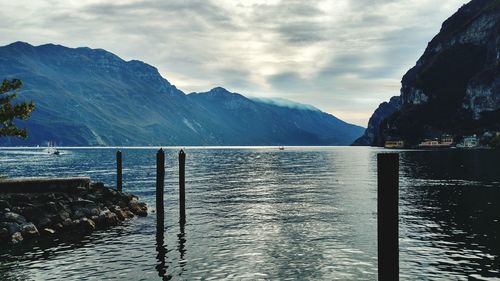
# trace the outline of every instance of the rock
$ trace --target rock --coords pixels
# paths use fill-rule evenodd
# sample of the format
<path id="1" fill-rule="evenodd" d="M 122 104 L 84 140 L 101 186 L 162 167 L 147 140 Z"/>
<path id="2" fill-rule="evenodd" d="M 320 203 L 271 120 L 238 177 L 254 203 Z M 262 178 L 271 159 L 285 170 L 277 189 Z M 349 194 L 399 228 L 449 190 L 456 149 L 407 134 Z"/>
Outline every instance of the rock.
<path id="1" fill-rule="evenodd" d="M 28 195 L 19 193 L 15 193 L 11 195 L 11 202 L 30 202 L 30 199 Z"/>
<path id="2" fill-rule="evenodd" d="M 128 205 L 128 199 L 125 203 L 125 201 L 120 201 L 117 203 L 118 207 L 122 208 L 123 209 L 127 207 Z"/>
<path id="3" fill-rule="evenodd" d="M 93 216 L 91 216 L 90 219 L 97 225 L 99 217 L 100 216 L 95 215 Z"/>
<path id="4" fill-rule="evenodd" d="M 2 222 L 4 223 L 0 223 L 0 227 L 4 228 L 8 230 L 10 236 L 16 232 L 20 232 L 21 230 L 21 225 L 17 223 L 13 222 Z"/>
<path id="5" fill-rule="evenodd" d="M 77 187 L 73 189 L 75 190 L 74 191 L 78 193 L 84 193 L 89 190 L 85 187 Z"/>
<path id="6" fill-rule="evenodd" d="M 83 218 L 80 222 L 79 227 L 83 232 L 89 233 L 95 230 L 95 223 L 91 220 L 87 218 Z"/>
<path id="7" fill-rule="evenodd" d="M 50 228 L 45 228 L 41 230 L 40 233 L 41 236 L 51 236 L 55 234 L 56 232 L 56 231 Z"/>
<path id="8" fill-rule="evenodd" d="M 134 212 L 133 214 L 130 210 L 126 210 L 126 214 L 127 218 L 131 218 L 135 217 Z"/>
<path id="9" fill-rule="evenodd" d="M 105 198 L 113 198 L 117 196 L 118 194 L 118 192 L 112 189 L 107 188 L 105 189 L 104 190 L 104 194 L 103 194 Z"/>
<path id="10" fill-rule="evenodd" d="M 74 231 L 81 234 L 86 234 L 90 233 L 95 230 L 95 223 L 91 220 L 87 218 L 81 218 L 83 219 L 73 221 L 71 226 L 73 231 Z"/>
<path id="11" fill-rule="evenodd" d="M 69 226 L 74 229 L 80 224 L 80 219 L 74 219 L 76 220 L 72 220 Z"/>
<path id="12" fill-rule="evenodd" d="M 70 227 L 72 223 L 72 222 L 71 218 L 69 218 L 65 219 L 62 223 L 63 227 Z"/>
<path id="13" fill-rule="evenodd" d="M 47 215 L 46 215 L 39 220 L 38 225 L 37 223 L 38 228 L 46 228 L 52 226 L 53 224 L 52 218 Z"/>
<path id="14" fill-rule="evenodd" d="M 147 214 L 147 208 L 145 204 L 138 201 L 136 197 L 125 193 L 117 192 L 102 185 L 93 185 L 93 190 L 89 193 L 91 189 L 82 188 L 78 194 L 58 192 L 54 193 L 12 194 L 0 194 L 0 242 L 9 243 L 18 243 L 24 240 L 29 240 L 40 236 L 45 237 L 69 231 L 87 235 L 97 228 L 106 228 L 118 225 L 122 221 L 135 216 L 136 213 L 143 216 Z"/>
<path id="15" fill-rule="evenodd" d="M 12 208 L 12 212 L 15 213 L 19 214 L 22 213 L 23 209 L 21 206 L 13 206 Z"/>
<path id="16" fill-rule="evenodd" d="M 44 209 L 48 211 L 53 213 L 57 213 L 58 212 L 58 208 L 56 203 L 54 202 L 49 202 L 45 204 Z"/>
<path id="17" fill-rule="evenodd" d="M 8 212 L 3 215 L 4 221 L 10 222 L 14 222 L 20 224 L 22 224 L 26 222 L 26 219 L 22 216 L 16 213 L 12 212 Z"/>
<path id="18" fill-rule="evenodd" d="M 93 201 L 81 198 L 78 198 L 77 200 L 73 202 L 75 204 L 73 205 L 82 206 L 87 206 L 91 205 L 94 206 L 97 204 Z"/>
<path id="19" fill-rule="evenodd" d="M 57 208 L 59 211 L 64 211 L 69 212 L 70 210 L 70 209 L 67 204 L 68 204 L 68 202 L 63 200 L 59 200 L 61 201 L 56 202 Z"/>
<path id="20" fill-rule="evenodd" d="M 9 240 L 10 235 L 9 231 L 5 228 L 0 228 L 0 242 L 5 242 Z"/>
<path id="21" fill-rule="evenodd" d="M 91 183 L 90 186 L 92 189 L 102 189 L 104 188 L 104 184 L 102 182 L 98 182 L 96 183 Z"/>
<path id="22" fill-rule="evenodd" d="M 78 219 L 80 219 L 86 216 L 85 209 L 83 208 L 78 208 L 80 209 L 76 209 L 73 213 L 73 216 L 71 217 Z"/>
<path id="23" fill-rule="evenodd" d="M 133 201 L 129 203 L 129 208 L 131 212 L 138 216 L 143 217 L 147 216 L 147 207 L 145 203 L 136 201 Z"/>
<path id="24" fill-rule="evenodd" d="M 65 221 L 66 219 L 70 218 L 70 214 L 66 211 L 62 210 L 64 211 L 60 211 L 58 214 L 58 216 L 61 221 Z"/>
<path id="25" fill-rule="evenodd" d="M 121 209 L 119 206 L 115 206 L 114 210 L 113 211 L 116 215 L 120 221 L 124 221 L 126 219 L 126 215 Z"/>
<path id="26" fill-rule="evenodd" d="M 17 244 L 23 241 L 23 237 L 21 233 L 20 232 L 16 232 L 11 235 L 11 243 L 13 244 Z"/>
<path id="27" fill-rule="evenodd" d="M 39 221 L 40 219 L 43 215 L 44 211 L 40 208 L 37 206 L 31 204 L 28 206 L 24 207 L 22 214 L 28 221 Z"/>
<path id="28" fill-rule="evenodd" d="M 99 209 L 97 206 L 98 205 L 90 205 L 87 207 L 75 207 L 73 208 L 74 212 L 73 213 L 73 217 L 79 219 L 85 217 L 89 217 L 95 215 L 99 215 L 100 210 Z"/>
<path id="29" fill-rule="evenodd" d="M 116 215 L 116 214 L 112 212 L 109 210 L 104 210 L 106 211 L 101 211 L 98 218 L 98 227 L 104 228 L 106 227 L 118 225 L 120 222 L 120 221 Z"/>
<path id="30" fill-rule="evenodd" d="M 100 211 L 99 207 L 95 207 L 88 209 L 89 213 L 88 211 L 88 216 L 98 216 L 100 212 Z"/>
<path id="31" fill-rule="evenodd" d="M 93 201 L 85 199 L 79 198 L 78 199 L 78 200 L 73 202 L 72 207 L 73 212 L 74 212 L 77 217 L 81 217 L 81 213 L 84 216 L 90 216 L 93 212 L 96 216 L 98 214 L 97 207 L 98 209 L 98 204 L 97 204 Z"/>
<path id="32" fill-rule="evenodd" d="M 21 232 L 23 237 L 29 239 L 27 238 L 32 238 L 37 237 L 40 235 L 38 230 L 34 224 L 32 223 L 26 223 L 21 226 Z"/>
<path id="33" fill-rule="evenodd" d="M 131 201 L 132 197 L 132 196 L 126 193 L 120 192 L 118 192 L 118 193 L 120 197 L 121 201 L 126 202 L 127 202 L 127 203 Z"/>
<path id="34" fill-rule="evenodd" d="M 0 200 L 0 210 L 5 210 L 3 209 L 9 208 L 10 210 L 11 206 L 10 203 L 8 201 L 4 200 Z"/>
<path id="35" fill-rule="evenodd" d="M 63 227 L 62 223 L 58 223 L 54 225 L 54 229 L 57 233 L 58 232 L 62 231 L 64 227 Z"/>

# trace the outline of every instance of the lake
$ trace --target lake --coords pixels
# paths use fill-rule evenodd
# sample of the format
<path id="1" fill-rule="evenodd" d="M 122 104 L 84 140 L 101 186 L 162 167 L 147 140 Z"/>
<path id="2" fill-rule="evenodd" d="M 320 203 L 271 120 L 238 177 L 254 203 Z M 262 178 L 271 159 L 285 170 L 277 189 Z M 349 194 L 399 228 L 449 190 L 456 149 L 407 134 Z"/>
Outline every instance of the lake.
<path id="1" fill-rule="evenodd" d="M 383 149 L 360 147 L 287 147 L 282 151 L 272 147 L 251 147 L 247 148 L 187 148 L 186 173 L 187 224 L 183 227 L 179 226 L 177 149 L 166 149 L 165 224 L 164 242 L 157 245 L 154 212 L 145 218 L 135 218 L 109 230 L 96 232 L 82 239 L 40 244 L 33 249 L 0 249 L 0 280 L 293 280 L 377 280 L 377 200 L 376 157 Z M 500 280 L 500 150 L 443 150 L 439 151 L 400 151 L 400 280 Z M 89 176 L 110 186 L 116 186 L 115 148 L 63 149 L 60 156 L 50 156 L 38 150 L 20 149 L 0 149 L 0 173 L 12 176 Z M 148 204 L 150 213 L 155 209 L 155 148 L 123 148 L 123 190 L 135 194 Z"/>

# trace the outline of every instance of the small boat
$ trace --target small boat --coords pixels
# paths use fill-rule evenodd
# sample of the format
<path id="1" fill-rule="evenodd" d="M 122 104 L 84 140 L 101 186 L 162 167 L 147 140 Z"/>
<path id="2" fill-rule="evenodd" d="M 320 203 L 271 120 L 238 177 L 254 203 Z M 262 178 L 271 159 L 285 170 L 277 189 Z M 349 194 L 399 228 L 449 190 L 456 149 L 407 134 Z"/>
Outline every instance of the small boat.
<path id="1" fill-rule="evenodd" d="M 280 150 L 284 150 L 284 147 L 283 146 L 279 146 L 278 150 L 279 149 Z"/>
<path id="2" fill-rule="evenodd" d="M 48 144 L 47 149 L 45 151 L 50 155 L 60 155 L 60 151 L 56 148 L 53 142 L 49 141 Z"/>

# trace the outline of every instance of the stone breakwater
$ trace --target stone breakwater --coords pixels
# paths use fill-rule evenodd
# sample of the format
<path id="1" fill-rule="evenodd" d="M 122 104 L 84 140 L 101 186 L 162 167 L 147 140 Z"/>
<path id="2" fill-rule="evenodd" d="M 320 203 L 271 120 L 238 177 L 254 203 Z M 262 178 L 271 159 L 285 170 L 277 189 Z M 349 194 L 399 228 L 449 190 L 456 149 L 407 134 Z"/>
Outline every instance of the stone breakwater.
<path id="1" fill-rule="evenodd" d="M 71 191 L 61 192 L 55 192 L 17 193 L 13 192 L 5 193 L 0 193 L 0 244 L 8 243 L 15 244 L 25 241 L 68 235 L 85 235 L 99 229 L 105 229 L 119 224 L 124 220 L 138 216 L 147 216 L 147 208 L 145 203 L 139 202 L 136 196 L 111 189 L 106 187 L 101 183 L 93 183 L 87 186 L 75 187 Z"/>

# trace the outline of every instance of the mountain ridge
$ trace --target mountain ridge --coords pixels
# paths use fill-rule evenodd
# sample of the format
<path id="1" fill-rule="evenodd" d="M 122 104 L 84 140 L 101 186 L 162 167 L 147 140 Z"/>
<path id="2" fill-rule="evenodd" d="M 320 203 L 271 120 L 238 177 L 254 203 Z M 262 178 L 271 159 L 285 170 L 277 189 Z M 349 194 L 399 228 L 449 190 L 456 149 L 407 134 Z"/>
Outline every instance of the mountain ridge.
<path id="1" fill-rule="evenodd" d="M 24 82 L 19 99 L 35 100 L 37 107 L 28 122 L 17 122 L 22 126 L 28 127 L 29 138 L 25 140 L 10 138 L 0 138 L 0 145 L 40 145 L 49 140 L 55 141 L 61 145 L 260 145 L 346 145 L 360 135 L 363 128 L 343 122 L 332 115 L 322 112 L 313 112 L 258 102 L 220 87 L 216 87 L 207 92 L 186 94 L 161 76 L 157 68 L 141 61 L 135 60 L 126 61 L 104 49 L 93 49 L 86 47 L 70 48 L 54 44 L 34 46 L 24 42 L 16 42 L 0 48 L 0 79 L 18 78 Z"/>

